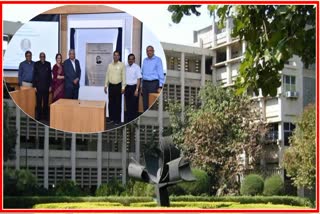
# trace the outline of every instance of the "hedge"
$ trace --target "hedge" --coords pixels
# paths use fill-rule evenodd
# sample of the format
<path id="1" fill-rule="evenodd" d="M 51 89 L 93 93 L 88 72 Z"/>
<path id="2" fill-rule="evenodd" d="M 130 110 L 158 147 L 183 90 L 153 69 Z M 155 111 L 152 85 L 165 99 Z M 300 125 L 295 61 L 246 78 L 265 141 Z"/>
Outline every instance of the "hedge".
<path id="1" fill-rule="evenodd" d="M 182 202 L 170 202 L 170 206 L 176 208 L 213 208 L 211 209 L 218 208 L 226 208 L 230 206 L 236 202 L 186 202 L 180 201 Z M 139 203 L 134 203 L 130 204 L 130 207 L 157 207 L 157 203 L 155 202 L 141 202 Z"/>
<path id="2" fill-rule="evenodd" d="M 117 207 L 118 208 L 124 206 L 120 203 L 110 202 L 71 202 L 73 203 L 66 202 L 68 203 L 54 203 L 42 204 L 38 204 L 33 207 L 35 209 L 85 209 L 89 208 L 92 209 L 111 208 Z"/>
<path id="3" fill-rule="evenodd" d="M 52 203 L 73 202 L 111 202 L 120 203 L 124 206 L 127 206 L 135 202 L 149 202 L 154 200 L 150 197 L 112 197 L 114 196 L 106 197 L 80 197 L 58 196 L 51 196 L 47 197 L 42 196 L 20 197 L 16 196 L 12 197 L 6 197 L 5 195 L 4 200 L 4 208 L 32 208 L 33 206 L 37 204 Z"/>
<path id="4" fill-rule="evenodd" d="M 120 203 L 124 206 L 128 206 L 134 203 L 151 202 L 156 203 L 153 198 L 149 197 L 66 197 L 68 196 L 54 197 L 51 196 L 47 197 L 39 196 L 27 197 L 8 197 L 4 196 L 4 208 L 32 208 L 35 204 L 70 202 L 109 202 Z M 199 196 L 175 196 L 170 198 L 171 203 L 176 202 L 237 202 L 241 204 L 281 204 L 295 206 L 310 207 L 314 207 L 314 205 L 309 199 L 291 196 L 225 196 L 221 197 Z"/>
<path id="5" fill-rule="evenodd" d="M 259 204 L 265 204 L 269 203 L 274 204 L 282 204 L 296 206 L 301 206 L 314 207 L 313 203 L 310 199 L 292 196 L 224 196 L 220 197 L 210 196 L 176 196 L 174 197 L 170 197 L 171 202 L 172 201 L 187 201 L 191 202 L 200 201 L 224 202 L 238 202 L 241 204 L 250 204 L 254 203 Z"/>
<path id="6" fill-rule="evenodd" d="M 171 208 L 190 208 L 211 209 L 240 209 L 238 208 L 245 209 L 255 209 L 259 208 L 266 209 L 293 209 L 291 208 L 305 209 L 306 207 L 288 205 L 278 204 L 264 204 L 266 203 L 258 204 L 242 204 L 238 202 L 209 202 L 205 201 L 207 202 L 171 202 L 170 205 Z M 156 202 L 143 202 L 141 203 L 134 203 L 130 204 L 130 207 L 137 208 L 142 208 L 140 207 L 146 208 L 146 207 L 150 208 L 154 208 L 158 206 Z"/>

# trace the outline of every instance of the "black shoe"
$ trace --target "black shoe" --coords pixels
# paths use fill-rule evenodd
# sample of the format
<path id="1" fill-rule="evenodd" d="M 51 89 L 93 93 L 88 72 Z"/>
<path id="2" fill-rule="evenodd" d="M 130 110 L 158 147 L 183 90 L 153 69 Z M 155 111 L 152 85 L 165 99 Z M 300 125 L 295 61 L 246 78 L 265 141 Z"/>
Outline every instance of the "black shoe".
<path id="1" fill-rule="evenodd" d="M 115 121 L 114 124 L 116 126 L 120 125 L 121 123 L 119 121 Z"/>
<path id="2" fill-rule="evenodd" d="M 106 122 L 108 123 L 106 124 L 111 124 L 115 122 L 111 120 Z"/>

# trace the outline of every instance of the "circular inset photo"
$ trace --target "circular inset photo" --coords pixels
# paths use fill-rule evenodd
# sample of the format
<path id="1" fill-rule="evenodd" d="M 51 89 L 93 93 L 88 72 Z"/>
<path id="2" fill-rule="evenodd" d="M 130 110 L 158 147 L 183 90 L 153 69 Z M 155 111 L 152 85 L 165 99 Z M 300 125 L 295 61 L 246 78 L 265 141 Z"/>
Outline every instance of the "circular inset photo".
<path id="1" fill-rule="evenodd" d="M 85 133 L 95 133 L 120 127 L 136 119 L 153 105 L 160 94 L 165 82 L 166 72 L 166 62 L 164 52 L 159 40 L 145 27 L 141 21 L 126 12 L 106 6 L 76 5 L 77 11 L 73 12 L 74 5 L 67 5 L 44 12 L 21 26 L 9 42 L 4 55 L 4 78 L 11 97 L 24 113 L 38 121 L 55 129 L 68 132 Z"/>

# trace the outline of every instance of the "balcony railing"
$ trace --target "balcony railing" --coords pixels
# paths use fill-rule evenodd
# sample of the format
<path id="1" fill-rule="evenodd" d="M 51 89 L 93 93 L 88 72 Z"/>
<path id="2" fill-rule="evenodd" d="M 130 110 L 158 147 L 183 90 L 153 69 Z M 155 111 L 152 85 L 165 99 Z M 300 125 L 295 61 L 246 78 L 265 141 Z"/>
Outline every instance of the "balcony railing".
<path id="1" fill-rule="evenodd" d="M 245 176 L 251 174 L 258 174 L 265 178 L 268 177 L 275 175 L 281 175 L 282 169 L 277 167 L 273 167 L 275 168 L 269 168 L 253 169 L 249 169 L 245 170 L 244 174 Z"/>

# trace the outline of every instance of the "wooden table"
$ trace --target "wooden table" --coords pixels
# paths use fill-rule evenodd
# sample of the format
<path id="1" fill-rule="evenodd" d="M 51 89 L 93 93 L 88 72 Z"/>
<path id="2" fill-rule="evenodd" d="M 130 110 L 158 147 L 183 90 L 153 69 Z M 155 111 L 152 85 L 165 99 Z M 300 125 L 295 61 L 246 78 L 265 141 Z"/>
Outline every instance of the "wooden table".
<path id="1" fill-rule="evenodd" d="M 100 132 L 106 130 L 106 105 L 104 101 L 92 101 L 80 100 L 64 99 L 60 99 L 54 103 L 50 105 L 50 127 L 64 131 L 88 133 L 89 132 Z"/>
<path id="2" fill-rule="evenodd" d="M 23 89 L 10 92 L 10 94 L 13 100 L 23 112 L 30 116 L 30 117 L 35 118 L 36 97 L 35 90 L 35 89 L 31 87 L 24 87 Z"/>
<path id="3" fill-rule="evenodd" d="M 149 93 L 148 105 L 149 107 L 150 108 L 158 98 L 158 95 L 159 97 L 160 93 Z"/>

